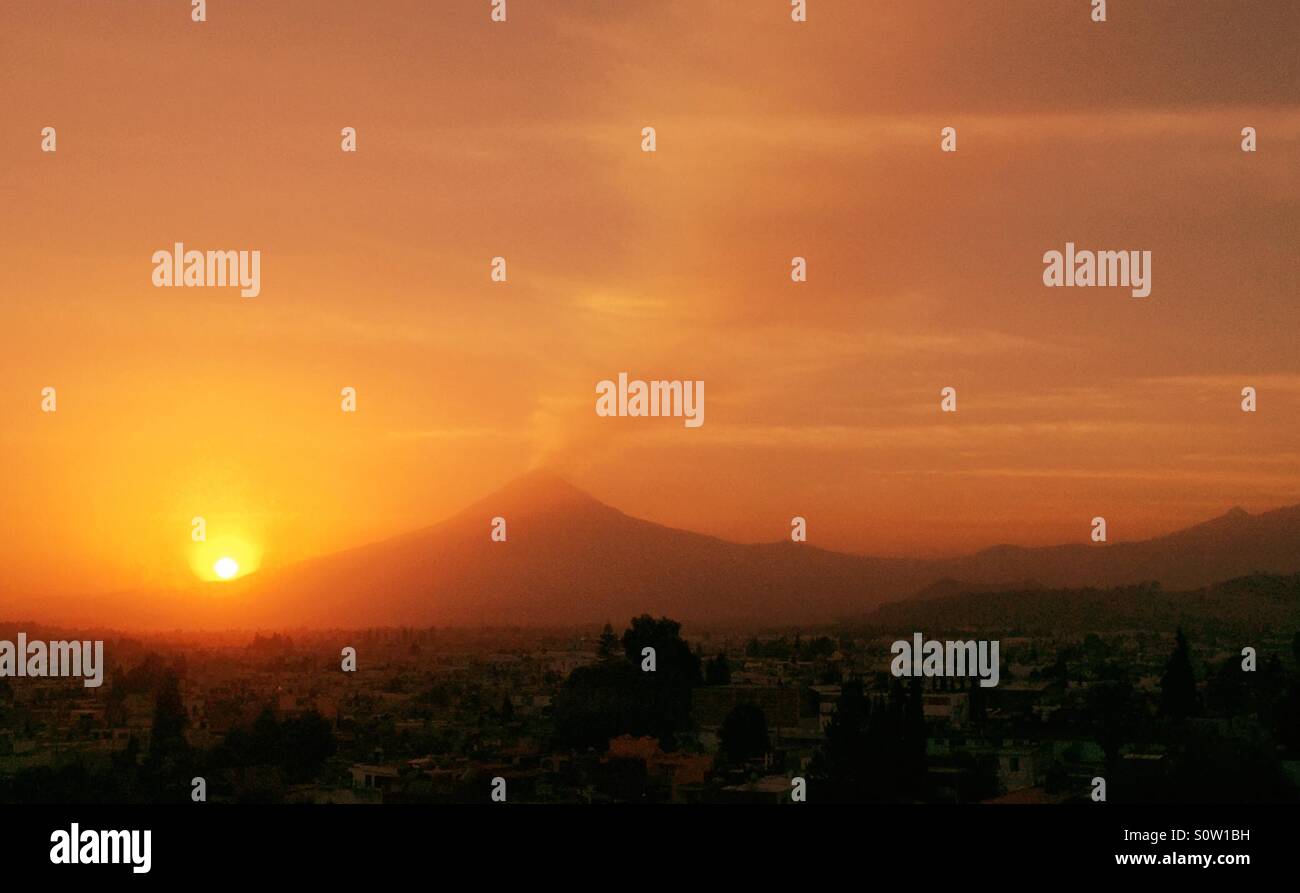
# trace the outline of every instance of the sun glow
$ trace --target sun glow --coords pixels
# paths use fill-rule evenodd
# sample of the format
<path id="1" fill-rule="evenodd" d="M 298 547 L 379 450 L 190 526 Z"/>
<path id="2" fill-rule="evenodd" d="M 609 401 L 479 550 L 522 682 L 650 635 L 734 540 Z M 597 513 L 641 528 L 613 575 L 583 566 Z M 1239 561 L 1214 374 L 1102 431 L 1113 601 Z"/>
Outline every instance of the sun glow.
<path id="1" fill-rule="evenodd" d="M 200 580 L 208 582 L 219 582 L 236 580 L 258 571 L 261 564 L 262 550 L 251 538 L 232 534 L 208 535 L 206 541 L 192 544 L 188 557 L 192 571 Z"/>

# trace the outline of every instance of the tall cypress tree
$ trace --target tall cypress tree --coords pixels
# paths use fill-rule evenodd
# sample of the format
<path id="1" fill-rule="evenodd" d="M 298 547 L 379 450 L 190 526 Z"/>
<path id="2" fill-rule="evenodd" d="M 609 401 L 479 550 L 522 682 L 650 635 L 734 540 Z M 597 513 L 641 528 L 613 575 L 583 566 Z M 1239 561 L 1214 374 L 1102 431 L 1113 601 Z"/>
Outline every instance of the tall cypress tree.
<path id="1" fill-rule="evenodd" d="M 1197 713 L 1197 699 L 1195 675 L 1191 663 L 1189 649 L 1185 635 L 1180 627 L 1176 635 L 1176 645 L 1167 665 L 1161 684 L 1161 696 L 1160 705 L 1161 711 L 1166 717 L 1177 720 L 1182 720 Z"/>

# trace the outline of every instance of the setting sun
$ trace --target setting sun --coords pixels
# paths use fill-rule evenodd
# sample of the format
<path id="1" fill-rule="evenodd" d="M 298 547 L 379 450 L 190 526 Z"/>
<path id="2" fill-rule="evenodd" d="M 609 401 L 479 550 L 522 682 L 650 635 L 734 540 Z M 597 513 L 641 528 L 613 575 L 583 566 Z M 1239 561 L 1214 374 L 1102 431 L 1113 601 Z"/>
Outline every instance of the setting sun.
<path id="1" fill-rule="evenodd" d="M 223 557 L 216 561 L 213 567 L 213 571 L 220 579 L 231 579 L 238 573 L 239 567 L 238 563 L 232 558 L 228 557 Z"/>
<path id="2" fill-rule="evenodd" d="M 236 522 L 223 517 L 214 523 L 223 529 L 218 533 L 211 532 L 203 542 L 190 542 L 187 557 L 191 570 L 199 580 L 207 582 L 231 581 L 245 577 L 259 570 L 262 558 L 262 548 L 256 544 L 256 539 L 243 533 L 231 533 L 230 529 Z"/>

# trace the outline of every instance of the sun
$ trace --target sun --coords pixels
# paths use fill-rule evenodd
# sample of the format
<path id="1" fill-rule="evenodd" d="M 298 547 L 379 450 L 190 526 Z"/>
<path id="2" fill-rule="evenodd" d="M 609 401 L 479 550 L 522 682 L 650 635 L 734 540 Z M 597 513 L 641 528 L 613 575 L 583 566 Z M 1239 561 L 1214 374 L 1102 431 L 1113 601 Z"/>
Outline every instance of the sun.
<path id="1" fill-rule="evenodd" d="M 239 564 L 232 557 L 222 557 L 217 560 L 213 566 L 213 571 L 220 579 L 231 579 L 239 572 Z"/>
<path id="2" fill-rule="evenodd" d="M 240 579 L 258 571 L 261 565 L 262 549 L 254 540 L 243 534 L 224 531 L 218 534 L 190 544 L 188 551 L 188 562 L 195 576 L 206 582 L 228 582 Z"/>

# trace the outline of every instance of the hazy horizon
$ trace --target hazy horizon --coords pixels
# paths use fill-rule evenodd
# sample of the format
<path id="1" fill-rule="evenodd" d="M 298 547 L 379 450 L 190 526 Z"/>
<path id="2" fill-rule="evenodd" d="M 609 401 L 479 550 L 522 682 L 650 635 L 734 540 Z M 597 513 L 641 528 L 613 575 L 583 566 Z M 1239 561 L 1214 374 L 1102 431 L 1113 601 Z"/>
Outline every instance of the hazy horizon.
<path id="1" fill-rule="evenodd" d="M 265 565 L 243 576 L 249 577 L 334 555 L 377 545 L 436 528 L 453 520 L 475 506 L 491 498 L 490 493 L 454 509 L 445 515 L 422 525 L 333 549 L 305 556 L 283 565 Z M 937 552 L 861 552 L 809 543 L 810 548 L 867 558 L 931 560 L 935 559 L 958 558 L 1001 547 L 1033 549 L 1080 544 L 1080 538 L 1076 536 L 1070 541 L 1031 544 L 1011 541 L 992 543 L 973 550 L 960 550 Z M 671 525 L 638 516 L 591 493 L 577 488 L 586 496 L 631 518 L 689 533 L 714 538 L 736 545 L 771 545 L 789 541 L 788 519 L 777 517 L 773 535 L 766 539 L 742 540 L 687 526 Z M 1113 539 L 1115 544 L 1141 542 L 1175 533 L 1242 511 L 1251 517 L 1299 507 L 1300 503 L 1270 505 L 1251 511 L 1240 505 L 1226 505 L 1221 510 L 1183 525 L 1171 526 L 1139 538 Z M 568 479 L 547 469 L 535 469 L 507 482 L 492 494 L 534 476 L 548 477 L 572 485 Z M 196 578 L 187 582 L 190 588 L 202 588 L 223 582 Z M 73 589 L 64 594 L 73 594 Z"/>
<path id="2" fill-rule="evenodd" d="M 1294 561 L 1300 539 L 1300 505 L 1252 514 L 1237 507 L 1152 539 L 987 549 L 945 559 L 858 555 L 779 538 L 746 544 L 645 521 L 604 503 L 549 472 L 535 470 L 429 526 L 280 567 L 259 569 L 231 581 L 200 581 L 169 588 L 67 593 L 60 598 L 15 593 L 2 620 L 19 618 L 73 628 L 91 626 L 125 630 L 199 632 L 411 626 L 570 628 L 643 612 L 675 616 L 698 626 L 730 626 L 757 618 L 776 626 L 816 627 L 865 616 L 878 607 L 932 590 L 1009 591 L 1124 587 L 1155 580 L 1172 591 L 1197 589 L 1255 573 L 1288 575 L 1300 568 Z M 509 541 L 488 541 L 494 519 L 509 519 Z"/>

